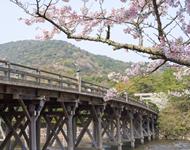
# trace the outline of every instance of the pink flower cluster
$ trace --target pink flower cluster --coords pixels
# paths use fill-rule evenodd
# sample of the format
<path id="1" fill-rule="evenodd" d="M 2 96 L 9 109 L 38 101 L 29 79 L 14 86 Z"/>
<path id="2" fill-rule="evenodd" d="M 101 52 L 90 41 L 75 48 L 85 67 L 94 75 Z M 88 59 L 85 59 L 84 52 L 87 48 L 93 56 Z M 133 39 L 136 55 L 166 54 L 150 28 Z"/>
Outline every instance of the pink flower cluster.
<path id="1" fill-rule="evenodd" d="M 123 7 L 119 8 L 115 8 L 99 10 L 92 10 L 85 6 L 81 6 L 80 11 L 75 11 L 73 7 L 69 5 L 70 0 L 61 0 L 63 1 L 59 1 L 56 3 L 52 3 L 48 9 L 47 11 L 46 8 L 47 4 L 48 6 L 48 2 L 44 1 L 44 3 L 40 8 L 40 12 L 43 16 L 44 12 L 46 17 L 54 22 L 59 26 L 78 35 L 86 35 L 90 34 L 101 27 L 103 25 L 104 25 L 104 29 L 106 29 L 107 25 L 114 26 L 112 25 L 118 24 L 116 25 L 125 24 L 125 22 L 133 22 L 135 18 L 136 20 L 138 17 L 139 9 L 140 5 L 136 5 L 138 0 L 131 1 L 133 0 L 121 0 L 121 2 L 126 3 L 128 4 Z M 22 19 L 27 25 L 31 25 L 35 23 L 44 23 L 45 21 L 46 20 L 40 17 L 32 17 L 28 19 Z M 47 39 L 52 38 L 57 32 L 54 33 L 54 28 L 52 32 L 51 30 L 51 36 L 46 36 L 50 34 L 50 30 L 49 33 L 43 31 L 41 32 L 45 35 L 37 36 L 39 37 Z M 32 11 L 37 9 L 32 7 L 36 5 L 30 5 Z M 140 1 L 142 5 L 145 1 L 144 0 L 140 0 Z M 35 11 L 31 13 L 35 16 L 36 16 L 36 12 Z M 97 4 L 95 5 L 98 5 L 99 0 L 95 0 Z M 89 1 L 85 1 L 86 4 Z"/>
<path id="2" fill-rule="evenodd" d="M 119 73 L 112 72 L 108 74 L 108 79 L 113 81 L 117 83 L 122 82 L 126 83 L 127 84 L 129 80 L 129 79 L 128 75 L 123 75 L 120 73 Z"/>
<path id="3" fill-rule="evenodd" d="M 190 61 L 190 45 L 183 42 L 183 38 L 180 37 L 180 38 L 174 40 L 168 41 L 167 42 L 163 40 L 161 40 L 160 44 L 156 45 L 156 48 L 161 49 L 164 53 L 165 56 L 169 59 L 177 59 L 181 60 L 182 59 L 188 61 Z"/>
<path id="4" fill-rule="evenodd" d="M 105 102 L 106 101 L 113 99 L 113 98 L 118 96 L 118 93 L 116 89 L 114 88 L 112 88 L 108 90 L 106 96 L 104 98 Z"/>
<path id="5" fill-rule="evenodd" d="M 177 66 L 177 68 L 176 66 L 177 70 L 178 71 L 174 72 L 174 76 L 175 76 L 177 80 L 181 80 L 185 77 L 190 76 L 190 68 L 185 66 Z"/>

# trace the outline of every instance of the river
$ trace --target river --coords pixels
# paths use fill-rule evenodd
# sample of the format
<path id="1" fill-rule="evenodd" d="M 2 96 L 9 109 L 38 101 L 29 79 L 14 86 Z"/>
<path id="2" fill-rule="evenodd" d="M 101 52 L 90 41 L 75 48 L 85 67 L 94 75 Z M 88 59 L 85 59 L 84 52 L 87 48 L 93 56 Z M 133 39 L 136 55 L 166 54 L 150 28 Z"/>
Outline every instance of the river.
<path id="1" fill-rule="evenodd" d="M 156 140 L 158 141 L 154 141 L 147 143 L 146 143 L 143 145 L 137 145 L 135 149 L 131 149 L 129 144 L 123 146 L 122 150 L 190 150 L 190 141 L 182 141 L 160 140 Z M 103 150 L 117 150 L 117 147 L 108 147 L 108 146 Z M 93 148 L 77 148 L 77 150 L 96 150 Z M 61 150 L 58 148 L 50 148 L 47 150 Z M 15 150 L 19 150 L 21 149 L 17 149 Z"/>
<path id="2" fill-rule="evenodd" d="M 190 141 L 176 141 L 164 140 L 160 140 L 158 141 L 154 141 L 147 143 L 146 143 L 143 145 L 136 145 L 138 146 L 134 149 L 132 150 L 190 150 Z M 124 145 L 122 150 L 131 150 L 131 148 L 129 148 L 129 145 Z M 116 150 L 118 149 L 113 147 L 111 148 L 107 148 L 104 150 Z"/>

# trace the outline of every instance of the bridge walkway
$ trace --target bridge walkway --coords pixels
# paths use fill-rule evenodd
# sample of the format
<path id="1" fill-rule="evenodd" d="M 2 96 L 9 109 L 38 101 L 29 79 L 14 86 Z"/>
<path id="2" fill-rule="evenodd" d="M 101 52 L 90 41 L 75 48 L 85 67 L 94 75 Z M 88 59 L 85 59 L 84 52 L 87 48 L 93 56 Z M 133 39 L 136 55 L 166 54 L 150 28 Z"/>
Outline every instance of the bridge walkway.
<path id="1" fill-rule="evenodd" d="M 143 144 L 145 138 L 154 139 L 156 134 L 156 122 L 158 113 L 153 106 L 145 104 L 144 102 L 130 98 L 125 96 L 112 98 L 106 101 L 103 99 L 108 89 L 105 87 L 87 82 L 82 80 L 35 68 L 0 60 L 0 117 L 3 121 L 4 129 L 6 136 L 0 145 L 0 149 L 14 150 L 16 146 L 24 150 L 46 150 L 50 147 L 58 146 L 61 149 L 73 150 L 86 143 L 91 143 L 91 146 L 98 150 L 102 150 L 105 144 L 117 145 L 118 150 L 121 150 L 124 142 L 130 142 L 132 147 L 134 147 L 137 140 L 140 140 Z"/>

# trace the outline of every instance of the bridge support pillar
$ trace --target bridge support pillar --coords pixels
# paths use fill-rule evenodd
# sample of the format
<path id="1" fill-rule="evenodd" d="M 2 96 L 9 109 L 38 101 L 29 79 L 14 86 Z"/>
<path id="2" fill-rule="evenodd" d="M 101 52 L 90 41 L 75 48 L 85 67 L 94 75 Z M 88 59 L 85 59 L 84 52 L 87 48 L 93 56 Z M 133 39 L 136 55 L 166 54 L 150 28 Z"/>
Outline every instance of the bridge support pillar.
<path id="1" fill-rule="evenodd" d="M 134 148 L 135 148 L 135 143 L 134 130 L 134 117 L 133 113 L 130 112 L 129 114 L 130 120 L 130 132 L 131 140 L 130 138 L 131 142 L 131 147 Z"/>
<path id="2" fill-rule="evenodd" d="M 47 141 L 50 135 L 50 126 L 47 122 L 46 127 L 46 141 Z M 52 111 L 48 108 L 47 109 L 49 112 Z"/>
<path id="3" fill-rule="evenodd" d="M 40 150 L 41 148 L 40 144 L 41 130 L 40 131 L 41 127 L 41 118 L 40 116 L 37 120 L 36 124 L 36 128 L 37 140 L 37 150 Z"/>
<path id="4" fill-rule="evenodd" d="M 143 120 L 142 115 L 139 115 L 139 120 L 140 118 L 139 122 L 140 120 L 140 140 L 141 144 L 144 144 L 144 140 L 143 127 Z"/>
<path id="5" fill-rule="evenodd" d="M 151 141 L 151 137 L 150 124 L 150 120 L 148 116 L 147 117 L 147 129 L 148 137 L 148 141 Z"/>
<path id="6" fill-rule="evenodd" d="M 5 150 L 10 150 L 11 148 L 11 141 L 8 141 L 5 147 Z M 10 132 L 8 126 L 5 131 L 6 135 Z"/>
<path id="7" fill-rule="evenodd" d="M 92 106 L 93 114 L 94 114 L 93 125 L 93 133 L 94 131 L 93 135 L 95 140 L 97 150 L 103 150 L 103 146 L 102 131 L 102 108 L 100 106 L 94 107 L 96 106 Z"/>
<path id="8" fill-rule="evenodd" d="M 40 120 L 38 120 L 42 109 L 44 107 L 44 103 L 45 103 L 43 100 L 39 101 L 38 102 L 34 104 L 30 104 L 28 108 L 29 108 L 28 110 L 23 100 L 21 98 L 19 101 L 29 121 L 29 141 L 30 141 L 29 145 L 29 149 L 32 150 L 37 150 L 39 149 L 40 141 L 40 137 L 38 137 L 40 132 L 40 131 L 39 127 L 40 128 L 39 124 Z"/>
<path id="9" fill-rule="evenodd" d="M 117 132 L 117 136 L 118 150 L 122 150 L 122 142 L 121 129 L 121 122 L 120 124 L 121 118 L 121 112 L 122 111 L 118 110 L 116 112 L 116 118 L 117 116 L 116 120 Z"/>
<path id="10" fill-rule="evenodd" d="M 128 122 L 129 121 L 125 118 L 122 118 L 122 127 L 124 140 L 126 138 L 128 134 L 127 130 L 128 126 L 127 128 Z"/>
<path id="11" fill-rule="evenodd" d="M 67 142 L 68 146 L 67 150 L 74 150 L 75 145 L 74 147 L 74 141 L 73 126 L 73 117 L 75 113 L 75 110 L 71 110 L 73 109 L 69 106 L 68 105 L 67 112 L 68 116 L 67 117 L 67 129 L 68 143 Z"/>
<path id="12" fill-rule="evenodd" d="M 75 115 L 73 118 L 73 136 L 74 144 L 75 144 L 77 136 L 77 117 Z"/>
<path id="13" fill-rule="evenodd" d="M 114 141 L 114 119 L 112 118 L 110 118 L 110 130 L 111 128 L 110 133 L 112 139 L 110 140 Z"/>
<path id="14" fill-rule="evenodd" d="M 152 134 L 153 141 L 155 138 L 155 124 L 154 117 L 152 115 L 151 122 Z"/>
<path id="15" fill-rule="evenodd" d="M 36 128 L 36 121 L 35 112 L 34 111 L 30 111 L 32 112 L 32 115 L 30 119 L 29 136 L 30 134 L 30 150 L 37 150 L 37 143 Z M 31 106 L 30 107 L 30 108 L 34 106 L 33 105 Z"/>

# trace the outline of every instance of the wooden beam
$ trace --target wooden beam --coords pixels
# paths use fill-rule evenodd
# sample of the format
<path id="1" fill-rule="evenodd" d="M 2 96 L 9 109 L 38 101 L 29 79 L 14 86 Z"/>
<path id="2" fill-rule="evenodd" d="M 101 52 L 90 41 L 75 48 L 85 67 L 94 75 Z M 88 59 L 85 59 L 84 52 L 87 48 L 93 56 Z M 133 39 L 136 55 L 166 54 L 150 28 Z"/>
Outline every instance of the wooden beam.
<path id="1" fill-rule="evenodd" d="M 14 136 L 15 140 L 17 140 L 19 142 L 20 146 L 24 148 L 26 150 L 26 148 L 24 144 L 22 142 L 19 136 L 16 131 L 17 129 L 21 124 L 24 117 L 25 116 L 20 116 L 14 125 L 12 126 L 11 122 L 7 116 L 2 116 L 3 119 L 7 125 L 10 130 L 10 131 L 3 142 L 0 146 L 0 149 L 3 149 L 6 144 L 11 137 Z"/>
<path id="2" fill-rule="evenodd" d="M 50 144 L 53 137 L 54 135 L 56 139 L 57 140 L 59 145 L 62 150 L 64 150 L 64 147 L 59 139 L 59 138 L 56 133 L 57 128 L 61 125 L 62 125 L 63 118 L 62 120 L 63 116 L 64 115 L 60 116 L 60 118 L 59 119 L 53 127 L 49 118 L 47 116 L 43 115 L 43 116 L 47 123 L 51 131 L 51 132 L 46 141 L 46 142 L 43 147 L 42 150 L 46 150 L 49 144 Z"/>
<path id="3" fill-rule="evenodd" d="M 84 126 L 79 135 L 77 138 L 75 145 L 76 148 L 80 143 L 84 135 L 92 120 L 92 119 L 93 118 L 89 117 L 84 125 Z"/>

